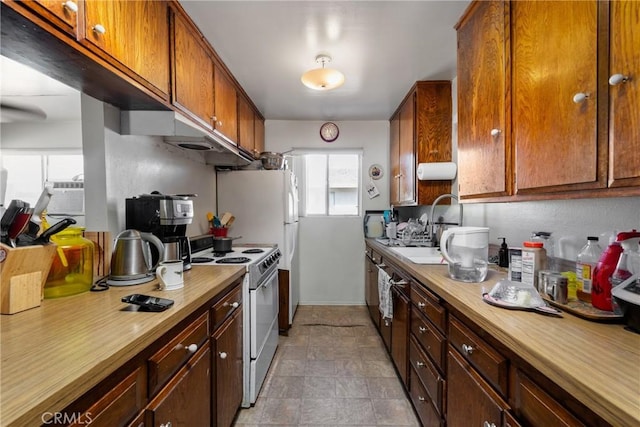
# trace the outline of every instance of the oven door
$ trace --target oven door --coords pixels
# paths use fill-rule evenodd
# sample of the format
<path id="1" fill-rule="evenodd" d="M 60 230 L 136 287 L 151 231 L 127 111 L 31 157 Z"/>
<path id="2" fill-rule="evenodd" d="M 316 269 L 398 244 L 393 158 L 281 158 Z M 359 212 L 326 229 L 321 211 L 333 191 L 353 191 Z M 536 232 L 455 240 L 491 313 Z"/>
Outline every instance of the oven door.
<path id="1" fill-rule="evenodd" d="M 278 316 L 278 272 L 277 268 L 271 272 L 266 280 L 259 287 L 250 290 L 250 308 L 251 312 L 250 343 L 250 355 L 251 359 L 257 358 L 269 337 L 270 337 L 272 325 Z"/>

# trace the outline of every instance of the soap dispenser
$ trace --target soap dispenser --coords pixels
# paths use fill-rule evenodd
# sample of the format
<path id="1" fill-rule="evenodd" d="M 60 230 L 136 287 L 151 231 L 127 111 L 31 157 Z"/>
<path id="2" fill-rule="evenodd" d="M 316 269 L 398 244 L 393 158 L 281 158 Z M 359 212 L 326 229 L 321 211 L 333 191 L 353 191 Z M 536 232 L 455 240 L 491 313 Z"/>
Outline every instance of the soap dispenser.
<path id="1" fill-rule="evenodd" d="M 506 238 L 502 237 L 497 238 L 503 240 L 498 253 L 499 257 L 498 265 L 501 267 L 509 267 L 508 246 L 506 243 Z"/>

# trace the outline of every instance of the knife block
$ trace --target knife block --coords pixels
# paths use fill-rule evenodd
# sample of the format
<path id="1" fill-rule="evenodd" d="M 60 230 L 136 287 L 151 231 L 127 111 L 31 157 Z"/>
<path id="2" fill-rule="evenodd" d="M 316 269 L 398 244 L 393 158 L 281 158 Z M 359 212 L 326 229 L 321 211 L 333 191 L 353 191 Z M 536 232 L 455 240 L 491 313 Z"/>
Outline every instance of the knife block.
<path id="1" fill-rule="evenodd" d="M 37 245 L 13 248 L 0 243 L 0 314 L 12 314 L 32 308 L 40 306 L 43 296 L 44 287 L 56 250 L 56 244 Z"/>

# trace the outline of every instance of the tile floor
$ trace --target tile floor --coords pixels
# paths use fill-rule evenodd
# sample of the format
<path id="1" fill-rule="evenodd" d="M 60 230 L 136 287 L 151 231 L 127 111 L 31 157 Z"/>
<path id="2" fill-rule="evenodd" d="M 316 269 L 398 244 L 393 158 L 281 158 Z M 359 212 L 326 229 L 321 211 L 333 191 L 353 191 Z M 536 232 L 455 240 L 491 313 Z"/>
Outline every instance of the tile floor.
<path id="1" fill-rule="evenodd" d="M 380 337 L 371 321 L 366 306 L 299 306 L 288 337 L 280 336 L 279 347 L 254 407 L 240 410 L 234 426 L 243 427 L 269 425 L 309 426 L 316 425 L 353 425 L 420 426 Z"/>

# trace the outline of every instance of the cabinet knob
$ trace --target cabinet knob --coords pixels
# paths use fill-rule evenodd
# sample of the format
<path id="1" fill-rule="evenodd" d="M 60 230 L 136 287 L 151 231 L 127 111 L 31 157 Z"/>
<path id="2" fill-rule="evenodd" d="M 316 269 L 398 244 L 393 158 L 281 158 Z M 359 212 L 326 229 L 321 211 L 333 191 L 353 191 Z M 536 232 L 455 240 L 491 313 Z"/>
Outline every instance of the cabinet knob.
<path id="1" fill-rule="evenodd" d="M 382 269 L 383 268 L 387 268 L 387 266 L 383 263 L 379 263 L 381 264 L 377 264 L 377 267 Z"/>
<path id="2" fill-rule="evenodd" d="M 427 400 L 423 397 L 422 396 L 418 396 L 418 400 L 421 402 L 423 402 Z"/>
<path id="3" fill-rule="evenodd" d="M 501 130 L 499 129 L 494 129 L 496 128 L 492 129 L 490 133 L 492 137 L 496 137 L 500 135 L 501 134 Z"/>
<path id="4" fill-rule="evenodd" d="M 590 96 L 589 94 L 585 93 L 576 93 L 573 97 L 573 102 L 577 104 L 581 103 L 588 99 Z"/>
<path id="5" fill-rule="evenodd" d="M 409 283 L 403 279 L 401 279 L 398 281 L 390 280 L 390 283 L 393 285 L 400 287 L 404 287 Z"/>
<path id="6" fill-rule="evenodd" d="M 106 33 L 106 31 L 105 27 L 100 24 L 98 24 L 93 27 L 92 28 L 93 31 L 98 34 L 102 35 Z"/>
<path id="7" fill-rule="evenodd" d="M 230 306 L 231 308 L 235 308 L 239 307 L 239 302 L 235 302 L 231 303 L 226 302 L 224 305 L 226 306 Z"/>
<path id="8" fill-rule="evenodd" d="M 425 366 L 425 364 L 423 362 L 419 361 L 416 362 L 416 367 L 419 368 L 421 368 Z"/>
<path id="9" fill-rule="evenodd" d="M 73 1 L 70 0 L 63 3 L 62 2 L 63 7 L 72 12 L 77 13 L 78 9 L 78 8 L 77 4 Z"/>
<path id="10" fill-rule="evenodd" d="M 427 305 L 426 304 L 422 302 L 418 302 L 417 305 L 419 308 L 423 308 Z"/>
<path id="11" fill-rule="evenodd" d="M 164 423 L 160 424 L 160 427 L 172 427 L 172 423 L 170 422 L 166 422 L 168 423 Z"/>
<path id="12" fill-rule="evenodd" d="M 191 344 L 187 346 L 186 345 L 185 350 L 190 353 L 195 353 L 197 351 L 198 347 L 196 344 Z"/>
<path id="13" fill-rule="evenodd" d="M 484 421 L 483 426 L 484 427 L 496 427 L 496 424 L 495 423 L 491 423 L 487 421 Z"/>
<path id="14" fill-rule="evenodd" d="M 404 175 L 400 174 L 398 174 L 393 177 L 396 179 L 398 179 L 402 177 Z"/>
<path id="15" fill-rule="evenodd" d="M 219 352 L 219 357 L 222 359 L 226 359 L 228 355 L 226 352 Z"/>
<path id="16" fill-rule="evenodd" d="M 470 355 L 473 353 L 474 349 L 471 345 L 463 344 L 461 346 L 463 354 Z"/>
<path id="17" fill-rule="evenodd" d="M 626 83 L 629 79 L 629 77 L 621 74 L 615 74 L 610 77 L 608 81 L 611 86 L 615 86 L 620 84 L 622 83 Z"/>
<path id="18" fill-rule="evenodd" d="M 426 332 L 427 329 L 425 327 L 419 326 L 419 328 L 418 328 L 420 333 L 422 333 Z"/>

